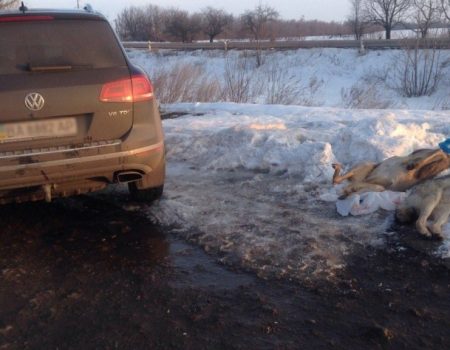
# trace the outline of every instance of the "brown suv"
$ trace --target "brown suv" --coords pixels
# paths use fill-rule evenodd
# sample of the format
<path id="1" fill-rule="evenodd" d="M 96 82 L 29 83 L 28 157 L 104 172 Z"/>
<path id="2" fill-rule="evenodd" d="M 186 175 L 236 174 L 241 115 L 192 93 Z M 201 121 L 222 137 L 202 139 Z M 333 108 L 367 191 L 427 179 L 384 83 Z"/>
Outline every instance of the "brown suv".
<path id="1" fill-rule="evenodd" d="M 15 12 L 0 12 L 0 203 L 45 199 L 49 202 L 53 197 L 68 196 L 98 190 L 111 183 L 127 183 L 131 194 L 138 199 L 152 200 L 161 196 L 165 177 L 165 160 L 162 128 L 157 104 L 150 81 L 142 70 L 131 64 L 107 20 L 100 14 L 87 11 L 70 11 L 26 10 Z"/>

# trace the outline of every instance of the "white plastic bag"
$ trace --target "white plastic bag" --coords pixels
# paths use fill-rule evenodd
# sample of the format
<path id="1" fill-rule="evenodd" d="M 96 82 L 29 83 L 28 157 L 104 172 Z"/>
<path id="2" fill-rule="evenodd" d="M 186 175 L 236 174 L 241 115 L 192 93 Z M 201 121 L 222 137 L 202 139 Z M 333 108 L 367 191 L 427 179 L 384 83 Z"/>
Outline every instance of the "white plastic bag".
<path id="1" fill-rule="evenodd" d="M 407 197 L 405 192 L 384 191 L 382 192 L 367 192 L 360 194 L 354 194 L 343 200 L 338 200 L 336 203 L 336 207 L 339 214 L 343 216 L 354 215 L 363 215 L 375 212 L 380 208 L 390 211 L 395 210 L 398 205 Z"/>

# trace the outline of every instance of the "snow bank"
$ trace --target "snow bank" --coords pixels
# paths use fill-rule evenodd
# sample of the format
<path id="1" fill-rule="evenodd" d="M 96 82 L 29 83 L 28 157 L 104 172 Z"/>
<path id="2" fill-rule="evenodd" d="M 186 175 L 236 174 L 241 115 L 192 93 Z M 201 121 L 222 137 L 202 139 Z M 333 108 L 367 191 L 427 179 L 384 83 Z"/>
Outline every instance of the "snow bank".
<path id="1" fill-rule="evenodd" d="M 393 155 L 404 155 L 419 147 L 434 147 L 449 135 L 448 113 L 440 112 L 395 110 L 355 111 L 327 108 L 313 108 L 277 106 L 222 104 L 179 104 L 164 107 L 169 112 L 187 112 L 186 117 L 164 120 L 168 162 L 168 172 L 165 195 L 159 204 L 149 209 L 149 215 L 166 224 L 178 227 L 180 234 L 218 256 L 223 263 L 238 265 L 251 270 L 264 277 L 309 278 L 313 276 L 332 276 L 335 271 L 344 265 L 347 257 L 355 246 L 378 246 L 383 243 L 384 232 L 392 223 L 392 213 L 381 211 L 362 217 L 341 217 L 336 213 L 335 202 L 337 196 L 336 189 L 331 186 L 332 162 L 339 162 L 348 168 L 361 160 L 378 161 Z M 449 257 L 450 234 L 435 254 Z"/>
<path id="2" fill-rule="evenodd" d="M 386 158 L 396 155 L 406 155 L 419 148 L 434 147 L 442 140 L 443 135 L 434 133 L 430 131 L 430 124 L 421 122 L 420 119 L 410 122 L 400 121 L 395 112 L 389 112 L 381 115 L 363 120 L 356 121 L 348 123 L 344 129 L 335 137 L 333 145 L 335 151 L 339 158 L 345 160 L 352 165 L 365 161 L 374 161 L 379 162 Z"/>
<path id="3" fill-rule="evenodd" d="M 419 148 L 436 147 L 439 142 L 443 140 L 448 129 L 446 123 L 448 112 L 400 111 L 357 111 L 338 109 L 253 105 L 225 104 L 181 104 L 166 106 L 167 112 L 175 112 L 186 111 L 193 114 L 206 114 L 202 116 L 188 116 L 180 120 L 167 120 L 164 125 L 171 140 L 168 144 L 169 155 L 176 160 L 184 159 L 198 163 L 202 168 L 215 169 L 231 169 L 241 167 L 251 170 L 262 170 L 274 172 L 286 171 L 290 174 L 297 175 L 306 180 L 329 181 L 332 173 L 330 164 L 337 162 L 350 166 L 363 161 L 373 161 L 377 162 L 394 155 L 406 155 Z M 427 120 L 432 118 L 436 126 L 432 126 Z"/>
<path id="4" fill-rule="evenodd" d="M 227 113 L 219 118 L 203 117 L 189 117 L 183 118 L 183 124 L 177 120 L 165 121 L 166 134 L 169 139 L 167 149 L 169 158 L 178 161 L 185 160 L 197 165 L 201 169 L 227 170 L 239 168 L 261 172 L 282 173 L 286 172 L 307 181 L 328 180 L 332 174 L 332 168 L 328 165 L 335 161 L 330 144 L 324 141 L 314 139 L 305 129 L 290 122 L 270 116 L 234 116 Z"/>

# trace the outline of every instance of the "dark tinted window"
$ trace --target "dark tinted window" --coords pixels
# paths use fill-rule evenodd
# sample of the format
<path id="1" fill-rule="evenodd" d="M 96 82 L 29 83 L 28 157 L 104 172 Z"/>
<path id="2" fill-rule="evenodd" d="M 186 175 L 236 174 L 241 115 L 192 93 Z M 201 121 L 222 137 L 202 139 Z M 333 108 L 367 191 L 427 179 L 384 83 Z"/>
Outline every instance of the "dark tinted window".
<path id="1" fill-rule="evenodd" d="M 110 26 L 107 22 L 87 20 L 52 20 L 43 21 L 0 23 L 0 74 L 15 74 L 27 72 L 27 67 L 34 66 L 72 66 L 80 68 L 86 67 L 99 68 L 105 68 L 125 65 L 125 59 Z"/>

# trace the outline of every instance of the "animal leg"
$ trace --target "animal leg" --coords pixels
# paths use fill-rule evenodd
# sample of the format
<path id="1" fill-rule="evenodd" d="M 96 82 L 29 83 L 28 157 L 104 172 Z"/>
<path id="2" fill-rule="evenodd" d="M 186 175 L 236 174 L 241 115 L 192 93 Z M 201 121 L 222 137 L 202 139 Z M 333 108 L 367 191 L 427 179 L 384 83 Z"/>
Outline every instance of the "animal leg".
<path id="1" fill-rule="evenodd" d="M 336 163 L 331 165 L 335 170 L 332 181 L 333 184 L 339 184 L 346 180 L 355 181 L 360 181 L 364 180 L 367 176 L 377 165 L 376 163 L 364 163 L 353 168 L 343 175 L 339 175 L 342 168 L 341 164 Z"/>
<path id="2" fill-rule="evenodd" d="M 430 231 L 441 238 L 443 238 L 442 233 L 442 227 L 448 220 L 449 215 L 450 217 L 450 206 L 446 205 L 438 205 L 434 211 L 433 210 L 434 221 L 433 223 L 430 227 Z"/>
<path id="3" fill-rule="evenodd" d="M 406 166 L 407 170 L 410 170 L 419 169 L 430 163 L 442 161 L 442 160 L 447 159 L 447 157 L 442 151 L 438 149 L 433 153 L 425 158 L 413 161 L 410 160 L 406 161 Z"/>
<path id="4" fill-rule="evenodd" d="M 334 170 L 335 170 L 333 175 L 332 182 L 334 184 L 338 184 L 342 182 L 344 180 L 340 179 L 343 177 L 338 175 L 340 175 L 341 168 L 342 170 L 342 165 L 338 163 L 333 163 L 332 166 Z"/>
<path id="5" fill-rule="evenodd" d="M 420 212 L 418 220 L 416 222 L 416 227 L 419 233 L 427 237 L 433 236 L 427 227 L 427 221 L 433 211 L 439 202 L 441 197 L 441 194 L 433 194 L 435 195 L 430 195 L 425 198 L 424 199 L 420 206 Z"/>

